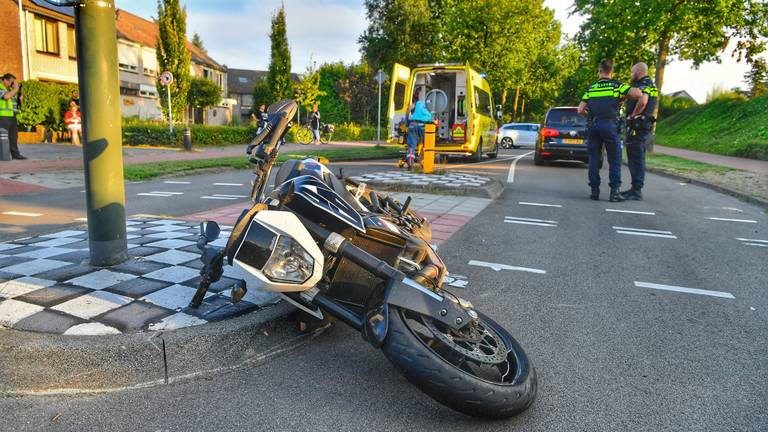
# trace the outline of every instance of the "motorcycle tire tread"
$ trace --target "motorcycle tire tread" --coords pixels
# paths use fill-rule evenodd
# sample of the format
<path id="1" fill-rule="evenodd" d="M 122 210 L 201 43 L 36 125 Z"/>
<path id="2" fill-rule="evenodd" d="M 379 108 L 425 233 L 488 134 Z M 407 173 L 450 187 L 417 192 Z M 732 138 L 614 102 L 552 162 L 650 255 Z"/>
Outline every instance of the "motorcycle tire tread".
<path id="1" fill-rule="evenodd" d="M 457 411 L 476 417 L 503 419 L 511 417 L 525 411 L 534 401 L 537 388 L 535 369 L 530 365 L 529 374 L 523 382 L 517 385 L 498 385 L 479 379 L 472 379 L 472 376 L 457 369 L 434 354 L 415 337 L 403 322 L 399 313 L 391 309 L 390 314 L 389 333 L 382 348 L 386 356 L 405 377 L 422 391 L 439 402 Z"/>

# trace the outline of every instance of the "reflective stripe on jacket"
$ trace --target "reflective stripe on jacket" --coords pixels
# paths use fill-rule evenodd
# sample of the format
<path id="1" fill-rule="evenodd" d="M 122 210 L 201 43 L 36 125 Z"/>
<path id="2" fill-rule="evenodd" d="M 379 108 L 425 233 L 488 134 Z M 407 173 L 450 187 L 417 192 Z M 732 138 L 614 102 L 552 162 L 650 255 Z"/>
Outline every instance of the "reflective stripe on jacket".
<path id="1" fill-rule="evenodd" d="M 4 95 L 10 91 L 4 84 L 0 83 L 0 117 L 11 117 L 15 116 L 16 107 L 14 102 L 14 98 L 4 99 Z"/>

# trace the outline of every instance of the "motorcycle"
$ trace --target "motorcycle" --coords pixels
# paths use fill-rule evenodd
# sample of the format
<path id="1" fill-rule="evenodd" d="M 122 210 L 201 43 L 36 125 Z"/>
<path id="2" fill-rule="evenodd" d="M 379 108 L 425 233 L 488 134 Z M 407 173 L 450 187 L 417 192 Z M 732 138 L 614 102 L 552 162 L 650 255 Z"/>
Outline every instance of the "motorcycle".
<path id="1" fill-rule="evenodd" d="M 505 418 L 521 413 L 533 403 L 537 388 L 536 373 L 523 348 L 504 328 L 474 308 L 471 303 L 442 287 L 447 268 L 429 242 L 431 235 L 428 222 L 410 209 L 410 197 L 403 203 L 368 189 L 365 184 L 338 178 L 324 165 L 313 159 L 287 161 L 277 171 L 272 192 L 266 193 L 267 183 L 286 133 L 297 111 L 297 103 L 285 99 L 268 107 L 268 122 L 247 149 L 255 174 L 251 195 L 254 204 L 239 217 L 224 248 L 209 245 L 220 235 L 220 228 L 213 220 L 201 223 L 198 247 L 202 252 L 201 282 L 189 306 L 198 307 L 209 286 L 221 277 L 225 263 L 239 268 L 244 277 L 232 290 L 231 302 L 240 301 L 248 289 L 264 290 L 277 293 L 296 308 L 321 320 L 332 317 L 361 332 L 362 338 L 378 350 L 413 384 L 435 400 L 455 410 L 476 417 Z"/>

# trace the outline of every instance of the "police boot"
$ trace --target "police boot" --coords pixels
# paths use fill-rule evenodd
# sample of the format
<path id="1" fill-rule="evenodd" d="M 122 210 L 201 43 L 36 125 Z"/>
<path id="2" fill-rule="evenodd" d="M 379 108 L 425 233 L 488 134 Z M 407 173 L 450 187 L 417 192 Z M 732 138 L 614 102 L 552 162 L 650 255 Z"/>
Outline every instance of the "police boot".
<path id="1" fill-rule="evenodd" d="M 631 189 L 629 189 L 619 194 L 626 200 L 642 200 L 642 197 L 641 188 L 632 185 Z"/>
<path id="2" fill-rule="evenodd" d="M 609 199 L 610 202 L 621 202 L 625 201 L 625 200 L 620 193 L 618 187 L 614 187 L 616 188 L 611 188 Z"/>
<path id="3" fill-rule="evenodd" d="M 590 199 L 593 200 L 599 200 L 600 191 L 599 187 L 592 187 L 591 190 Z"/>

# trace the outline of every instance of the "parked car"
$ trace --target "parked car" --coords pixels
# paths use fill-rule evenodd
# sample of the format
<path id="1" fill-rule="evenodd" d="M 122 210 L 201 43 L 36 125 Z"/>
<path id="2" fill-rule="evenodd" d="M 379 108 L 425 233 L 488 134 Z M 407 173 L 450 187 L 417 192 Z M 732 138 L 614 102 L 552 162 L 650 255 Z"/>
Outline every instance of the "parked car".
<path id="1" fill-rule="evenodd" d="M 497 139 L 502 148 L 508 149 L 523 146 L 529 146 L 534 147 L 538 139 L 540 128 L 540 124 L 528 123 L 509 123 L 501 126 L 497 132 Z"/>
<path id="2" fill-rule="evenodd" d="M 544 165 L 547 161 L 560 160 L 576 160 L 588 163 L 588 158 L 586 140 L 587 119 L 577 113 L 577 107 L 552 107 L 546 114 L 544 126 L 541 130 L 535 150 L 534 161 L 535 165 Z"/>

